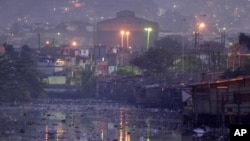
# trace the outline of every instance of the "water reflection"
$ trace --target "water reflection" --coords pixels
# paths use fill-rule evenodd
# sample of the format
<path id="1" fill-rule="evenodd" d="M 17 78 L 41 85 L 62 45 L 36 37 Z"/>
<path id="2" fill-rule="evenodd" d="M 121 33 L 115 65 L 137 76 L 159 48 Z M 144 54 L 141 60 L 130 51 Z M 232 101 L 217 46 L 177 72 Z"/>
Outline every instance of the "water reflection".
<path id="1" fill-rule="evenodd" d="M 48 141 L 48 125 L 46 125 L 45 128 L 45 141 Z"/>
<path id="2" fill-rule="evenodd" d="M 198 140 L 209 141 L 208 137 L 206 138 L 199 138 L 195 137 L 190 134 L 186 135 L 185 137 L 181 135 L 181 127 L 182 123 L 180 114 L 178 112 L 156 109 L 144 109 L 136 108 L 130 105 L 121 105 L 115 102 L 111 101 L 85 100 L 53 100 L 49 101 L 39 101 L 34 104 L 32 103 L 16 105 L 10 105 L 6 104 L 0 106 L 0 112 L 2 113 L 0 116 L 0 141 L 32 141 L 36 140 L 55 141 L 88 141 L 92 140 L 113 141 L 164 141 L 168 140 L 173 141 L 191 141 Z"/>
<path id="3" fill-rule="evenodd" d="M 120 112 L 119 117 L 119 122 L 120 120 L 119 125 L 120 125 L 119 132 L 119 141 L 130 141 L 130 130 L 128 118 L 128 112 L 123 110 L 126 110 L 122 108 L 119 109 Z"/>
<path id="4" fill-rule="evenodd" d="M 123 141 L 123 129 L 122 131 L 123 127 L 123 111 L 121 108 L 120 111 L 119 117 L 120 123 L 119 124 L 120 126 L 119 131 L 120 129 L 119 136 L 119 141 Z"/>

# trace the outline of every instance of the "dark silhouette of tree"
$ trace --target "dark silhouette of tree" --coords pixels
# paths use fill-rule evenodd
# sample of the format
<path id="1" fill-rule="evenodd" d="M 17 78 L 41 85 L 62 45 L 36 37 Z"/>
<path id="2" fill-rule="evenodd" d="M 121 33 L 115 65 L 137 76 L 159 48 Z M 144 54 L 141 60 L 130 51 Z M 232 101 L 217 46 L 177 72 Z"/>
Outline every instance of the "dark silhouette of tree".
<path id="1" fill-rule="evenodd" d="M 250 65 L 249 60 L 250 62 L 249 58 L 243 58 L 242 56 L 241 61 L 242 62 L 247 62 L 245 63 L 241 63 L 239 67 L 233 70 L 232 68 L 226 70 L 221 76 L 222 79 L 227 79 L 240 76 L 245 76 L 250 75 Z M 239 54 L 237 54 L 239 50 L 239 48 L 242 46 L 246 46 L 249 50 L 250 48 L 250 36 L 245 34 L 246 33 L 241 33 L 240 32 L 238 41 L 239 43 L 234 45 L 232 58 L 230 59 L 235 60 L 238 55 Z M 230 62 L 234 62 L 236 61 L 232 61 Z"/>
<path id="2" fill-rule="evenodd" d="M 131 60 L 131 64 L 139 68 L 144 74 L 153 76 L 159 80 L 162 81 L 171 80 L 174 74 L 176 73 L 174 69 L 175 65 L 175 60 L 181 57 L 181 49 L 182 47 L 177 40 L 172 39 L 173 38 L 168 38 L 163 38 L 159 40 L 158 40 L 154 43 L 154 47 L 148 48 L 150 49 L 141 55 Z"/>
<path id="3" fill-rule="evenodd" d="M 4 44 L 3 45 L 5 49 L 5 52 L 8 57 L 14 58 L 18 56 L 17 52 L 15 51 L 13 46 L 6 43 Z"/>
<path id="4" fill-rule="evenodd" d="M 174 54 L 166 48 L 159 48 L 153 47 L 155 48 L 151 48 L 146 52 L 142 55 L 135 58 L 131 60 L 131 64 L 134 66 L 138 67 L 141 71 L 142 69 L 143 74 L 150 76 L 152 76 L 156 79 L 161 82 L 163 82 L 170 79 L 171 73 L 170 69 L 173 65 L 174 61 Z"/>
<path id="5" fill-rule="evenodd" d="M 242 67 L 239 67 L 234 70 L 230 69 L 227 69 L 221 76 L 222 79 L 226 79 L 242 76 L 246 76 L 250 75 L 250 63 L 248 63 Z"/>
<path id="6" fill-rule="evenodd" d="M 93 93 L 95 93 L 96 87 L 96 77 L 94 77 L 94 71 L 93 71 L 89 69 L 85 69 L 87 70 L 83 70 L 82 73 L 82 85 L 80 90 L 83 94 L 85 96 L 89 97 L 93 96 Z"/>
<path id="7" fill-rule="evenodd" d="M 169 67 L 173 65 L 174 58 L 172 53 L 166 48 L 151 48 L 144 54 L 131 60 L 131 63 L 136 66 L 143 70 L 144 70 L 145 73 L 150 74 L 165 73 L 168 69 Z"/>
<path id="8" fill-rule="evenodd" d="M 245 45 L 249 48 L 247 49 L 250 49 L 250 36 L 245 34 L 246 33 L 240 33 L 239 38 L 239 44 L 241 45 Z"/>
<path id="9" fill-rule="evenodd" d="M 39 74 L 36 70 L 35 67 L 35 59 L 33 50 L 32 50 L 28 47 L 30 46 L 24 45 L 21 50 L 19 59 L 17 60 L 19 73 L 23 74 L 22 75 L 22 78 L 25 82 L 27 89 L 29 90 L 32 97 L 39 97 L 39 93 L 42 93 L 43 91 L 43 87 L 40 81 Z"/>
<path id="10" fill-rule="evenodd" d="M 154 44 L 155 47 L 158 48 L 166 48 L 173 53 L 177 54 L 181 54 L 182 52 L 182 45 L 180 43 L 182 39 L 182 37 L 180 36 L 176 36 L 172 38 L 176 38 L 177 39 L 173 39 L 169 37 L 165 37 L 156 41 Z"/>
<path id="11" fill-rule="evenodd" d="M 35 71 L 33 62 L 34 58 L 32 56 L 33 54 L 31 50 L 28 46 L 23 46 L 19 56 L 18 53 L 13 50 L 13 46 L 9 45 L 8 45 L 4 47 L 6 47 L 8 51 L 7 51 L 5 55 L 0 57 L 0 100 L 9 101 L 16 101 L 31 100 L 31 99 L 40 97 L 44 96 L 42 84 L 39 79 L 38 75 L 39 74 Z"/>

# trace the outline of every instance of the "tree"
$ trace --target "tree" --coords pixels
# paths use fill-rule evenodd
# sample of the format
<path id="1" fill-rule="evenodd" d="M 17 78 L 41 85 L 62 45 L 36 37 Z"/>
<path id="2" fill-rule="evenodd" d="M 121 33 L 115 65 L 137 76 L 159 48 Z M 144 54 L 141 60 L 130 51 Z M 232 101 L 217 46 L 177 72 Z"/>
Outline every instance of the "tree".
<path id="1" fill-rule="evenodd" d="M 89 69 L 85 69 L 87 70 L 83 70 L 82 73 L 82 81 L 81 92 L 86 96 L 93 96 L 94 92 L 95 94 L 96 84 L 96 78 L 94 76 L 94 71 L 93 71 Z"/>
<path id="2" fill-rule="evenodd" d="M 240 33 L 239 38 L 239 43 L 240 45 L 244 45 L 248 47 L 250 50 L 250 36 L 249 36 L 244 33 Z"/>
<path id="3" fill-rule="evenodd" d="M 22 74 L 22 79 L 23 79 L 26 86 L 25 86 L 31 95 L 31 97 L 35 98 L 39 97 L 39 94 L 43 93 L 43 86 L 41 82 L 40 81 L 39 74 L 35 69 L 35 61 L 34 52 L 28 47 L 30 46 L 24 45 L 21 50 L 20 55 L 20 56 L 17 61 L 18 67 L 17 69 L 20 74 Z"/>
<path id="4" fill-rule="evenodd" d="M 33 62 L 34 58 L 31 57 L 33 53 L 32 52 L 29 48 L 28 46 L 23 46 L 19 57 L 16 52 L 12 50 L 12 46 L 8 45 L 5 45 L 5 47 L 9 51 L 7 51 L 5 56 L 1 56 L 0 63 L 0 70 L 1 68 L 0 75 L 0 100 L 11 101 L 17 101 L 30 100 L 34 98 L 43 97 L 44 95 L 43 88 L 41 83 L 39 80 L 38 73 L 35 71 Z"/>
<path id="5" fill-rule="evenodd" d="M 181 60 L 177 62 L 175 66 L 175 72 L 179 73 L 183 73 L 181 72 L 184 71 L 184 73 L 189 73 L 198 72 L 201 68 L 202 64 L 202 60 L 197 57 L 194 55 L 190 53 L 186 53 L 184 60 L 183 59 L 179 59 Z M 183 60 L 184 62 L 184 69 L 182 68 L 183 66 Z"/>
<path id="6" fill-rule="evenodd" d="M 181 55 L 182 51 L 182 45 L 180 43 L 181 40 L 183 40 L 181 36 L 175 35 L 177 36 L 173 36 L 173 38 L 167 37 L 162 38 L 158 40 L 154 43 L 154 46 L 158 48 L 166 48 L 173 53 Z"/>
<path id="7" fill-rule="evenodd" d="M 244 46 L 248 47 L 249 50 L 250 48 L 250 36 L 249 36 L 244 33 L 240 33 L 239 37 L 238 42 L 231 46 L 231 53 L 229 57 L 228 58 L 228 69 L 223 73 L 221 77 L 222 79 L 226 79 L 235 77 L 242 76 L 250 75 L 250 64 L 249 62 L 250 60 L 248 55 L 243 55 L 239 54 L 240 50 L 241 47 Z"/>
<path id="8" fill-rule="evenodd" d="M 246 76 L 250 75 L 250 63 L 247 64 L 242 67 L 239 67 L 234 70 L 230 69 L 227 69 L 221 76 L 222 79 L 228 79 L 241 76 Z"/>
<path id="9" fill-rule="evenodd" d="M 3 45 L 5 49 L 6 55 L 9 57 L 14 59 L 14 58 L 18 56 L 17 51 L 16 53 L 13 46 L 6 43 L 4 44 Z"/>
<path id="10" fill-rule="evenodd" d="M 135 58 L 131 60 L 131 63 L 135 66 L 136 66 L 142 70 L 144 74 L 151 75 L 156 77 L 162 80 L 162 79 L 165 80 L 169 76 L 170 68 L 172 65 L 173 67 L 174 58 L 174 54 L 166 48 L 158 48 L 154 47 L 156 48 L 151 48 L 146 52 L 142 55 Z"/>
<path id="11" fill-rule="evenodd" d="M 151 75 L 161 81 L 171 80 L 176 72 L 175 71 L 176 59 L 177 61 L 181 57 L 182 53 L 181 51 L 182 47 L 177 40 L 167 37 L 168 38 L 163 38 L 159 40 L 158 40 L 154 43 L 154 47 L 151 48 L 143 54 L 131 60 L 131 64 L 132 64 L 142 70 L 144 74 Z"/>

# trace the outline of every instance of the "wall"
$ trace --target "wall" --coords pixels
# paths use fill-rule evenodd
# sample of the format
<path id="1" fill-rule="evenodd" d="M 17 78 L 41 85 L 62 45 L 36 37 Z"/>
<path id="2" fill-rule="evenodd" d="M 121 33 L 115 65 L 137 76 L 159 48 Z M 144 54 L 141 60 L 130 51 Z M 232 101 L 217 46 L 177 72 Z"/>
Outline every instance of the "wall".
<path id="1" fill-rule="evenodd" d="M 64 76 L 50 76 L 49 75 L 48 80 L 49 85 L 62 85 L 66 84 L 66 77 Z"/>

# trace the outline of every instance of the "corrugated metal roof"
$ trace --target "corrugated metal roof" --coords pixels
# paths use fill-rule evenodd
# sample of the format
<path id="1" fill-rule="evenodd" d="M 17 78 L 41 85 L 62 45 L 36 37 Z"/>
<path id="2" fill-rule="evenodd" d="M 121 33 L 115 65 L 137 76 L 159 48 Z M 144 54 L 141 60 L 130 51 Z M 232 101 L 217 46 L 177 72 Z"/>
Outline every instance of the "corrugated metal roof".
<path id="1" fill-rule="evenodd" d="M 98 22 L 97 25 L 106 24 L 118 24 L 123 23 L 130 24 L 126 22 L 129 22 L 135 24 L 133 23 L 143 24 L 147 23 L 157 25 L 158 27 L 158 23 L 151 21 L 141 18 L 134 16 L 136 15 L 130 14 L 121 14 L 119 15 L 118 13 L 125 12 L 123 11 L 117 13 L 117 16 L 114 18 Z"/>
<path id="2" fill-rule="evenodd" d="M 250 75 L 248 76 L 242 76 L 234 78 L 229 79 L 225 79 L 213 81 L 208 81 L 200 82 L 189 84 L 189 86 L 205 85 L 216 84 L 218 84 L 225 83 L 238 81 L 245 80 L 249 80 L 250 79 Z"/>

